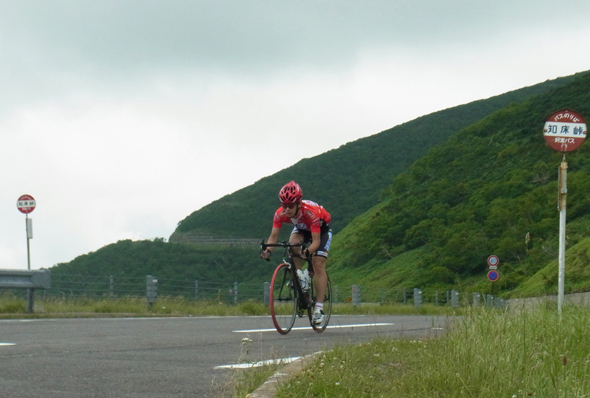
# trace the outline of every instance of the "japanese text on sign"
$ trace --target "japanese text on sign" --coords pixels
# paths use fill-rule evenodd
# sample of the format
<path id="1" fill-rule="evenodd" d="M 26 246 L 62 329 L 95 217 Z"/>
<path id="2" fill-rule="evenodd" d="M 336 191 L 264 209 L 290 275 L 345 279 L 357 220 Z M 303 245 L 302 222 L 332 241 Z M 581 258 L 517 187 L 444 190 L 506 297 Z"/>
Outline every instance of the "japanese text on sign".
<path id="1" fill-rule="evenodd" d="M 585 122 L 581 115 L 569 110 L 563 110 L 553 113 L 547 120 L 544 127 L 543 132 L 547 143 L 552 149 L 563 152 L 568 152 L 576 149 L 582 144 L 586 137 L 587 131 Z"/>

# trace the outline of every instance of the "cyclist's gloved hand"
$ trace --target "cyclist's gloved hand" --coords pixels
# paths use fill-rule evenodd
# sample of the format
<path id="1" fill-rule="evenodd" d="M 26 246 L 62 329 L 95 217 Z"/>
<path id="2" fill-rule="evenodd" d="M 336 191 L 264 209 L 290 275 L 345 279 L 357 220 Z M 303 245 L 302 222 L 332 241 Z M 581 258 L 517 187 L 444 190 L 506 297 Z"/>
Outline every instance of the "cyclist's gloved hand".
<path id="1" fill-rule="evenodd" d="M 262 251 L 261 250 L 260 257 L 268 261 L 270 260 L 270 257 L 272 253 L 270 250 L 266 249 Z"/>
<path id="2" fill-rule="evenodd" d="M 309 259 L 311 258 L 311 254 L 308 249 L 305 249 L 302 254 L 303 258 L 305 259 Z"/>

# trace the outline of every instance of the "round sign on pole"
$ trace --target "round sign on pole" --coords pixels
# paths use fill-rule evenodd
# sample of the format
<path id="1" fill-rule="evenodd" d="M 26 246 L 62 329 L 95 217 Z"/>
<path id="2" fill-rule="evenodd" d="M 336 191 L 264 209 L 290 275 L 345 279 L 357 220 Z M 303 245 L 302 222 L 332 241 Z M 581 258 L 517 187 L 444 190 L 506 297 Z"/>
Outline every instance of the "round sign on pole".
<path id="1" fill-rule="evenodd" d="M 35 208 L 36 206 L 36 202 L 34 198 L 30 195 L 24 195 L 20 196 L 17 202 L 17 206 L 18 210 L 22 213 L 27 214 L 31 213 Z"/>
<path id="2" fill-rule="evenodd" d="M 490 281 L 494 282 L 498 280 L 499 275 L 497 271 L 493 270 L 492 270 L 488 272 L 487 276 Z"/>
<path id="3" fill-rule="evenodd" d="M 551 115 L 547 120 L 544 127 L 544 137 L 549 146 L 556 151 L 565 152 L 572 151 L 580 147 L 586 137 L 587 129 L 585 122 L 582 116 L 575 112 L 568 110 L 561 110 Z"/>
<path id="4" fill-rule="evenodd" d="M 493 255 L 490 255 L 487 260 L 488 266 L 493 267 L 497 267 L 499 263 L 499 259 L 497 256 Z"/>

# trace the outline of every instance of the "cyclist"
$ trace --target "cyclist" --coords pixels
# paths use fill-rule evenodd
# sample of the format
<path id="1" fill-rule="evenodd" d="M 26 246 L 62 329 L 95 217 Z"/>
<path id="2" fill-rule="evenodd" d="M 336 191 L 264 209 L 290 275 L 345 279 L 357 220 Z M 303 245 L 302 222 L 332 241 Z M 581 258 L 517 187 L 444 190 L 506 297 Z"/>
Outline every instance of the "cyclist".
<path id="1" fill-rule="evenodd" d="M 306 257 L 311 255 L 316 285 L 316 302 L 312 321 L 316 324 L 321 324 L 324 318 L 323 305 L 327 283 L 327 275 L 325 271 L 325 265 L 331 243 L 332 233 L 330 227 L 331 216 L 323 207 L 314 202 L 307 200 L 302 200 L 302 191 L 300 187 L 295 181 L 291 181 L 280 190 L 279 197 L 282 205 L 274 214 L 273 226 L 267 243 L 277 243 L 281 226 L 285 223 L 295 224 L 290 236 L 289 242 L 299 244 L 311 242 L 305 253 L 300 253 L 300 249 L 294 248 L 295 253 Z M 273 248 L 268 248 L 260 254 L 263 259 L 269 258 Z M 294 260 L 297 270 L 301 269 L 302 259 L 296 256 Z"/>

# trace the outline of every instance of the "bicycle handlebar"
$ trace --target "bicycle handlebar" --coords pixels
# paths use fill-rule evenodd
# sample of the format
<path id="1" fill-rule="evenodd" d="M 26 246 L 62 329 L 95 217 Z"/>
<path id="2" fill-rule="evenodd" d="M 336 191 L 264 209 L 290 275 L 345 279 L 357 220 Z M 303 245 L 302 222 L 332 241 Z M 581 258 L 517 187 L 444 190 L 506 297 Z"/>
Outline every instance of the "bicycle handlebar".
<path id="1" fill-rule="evenodd" d="M 264 242 L 264 241 L 265 240 L 261 241 L 261 252 L 265 251 L 268 247 L 282 247 L 288 249 L 292 248 L 293 247 L 300 247 L 303 251 L 305 244 L 303 243 L 294 243 L 284 242 L 286 241 L 275 243 L 269 244 Z M 293 257 L 298 257 L 302 258 L 307 261 L 311 260 L 295 253 L 291 253 L 292 258 Z M 270 261 L 270 257 L 265 259 L 266 261 Z"/>
<path id="2" fill-rule="evenodd" d="M 292 247 L 303 246 L 303 243 L 291 243 L 283 241 L 284 242 L 272 243 L 273 244 L 265 243 L 263 240 L 261 243 L 261 247 L 264 249 L 268 247 Z"/>

